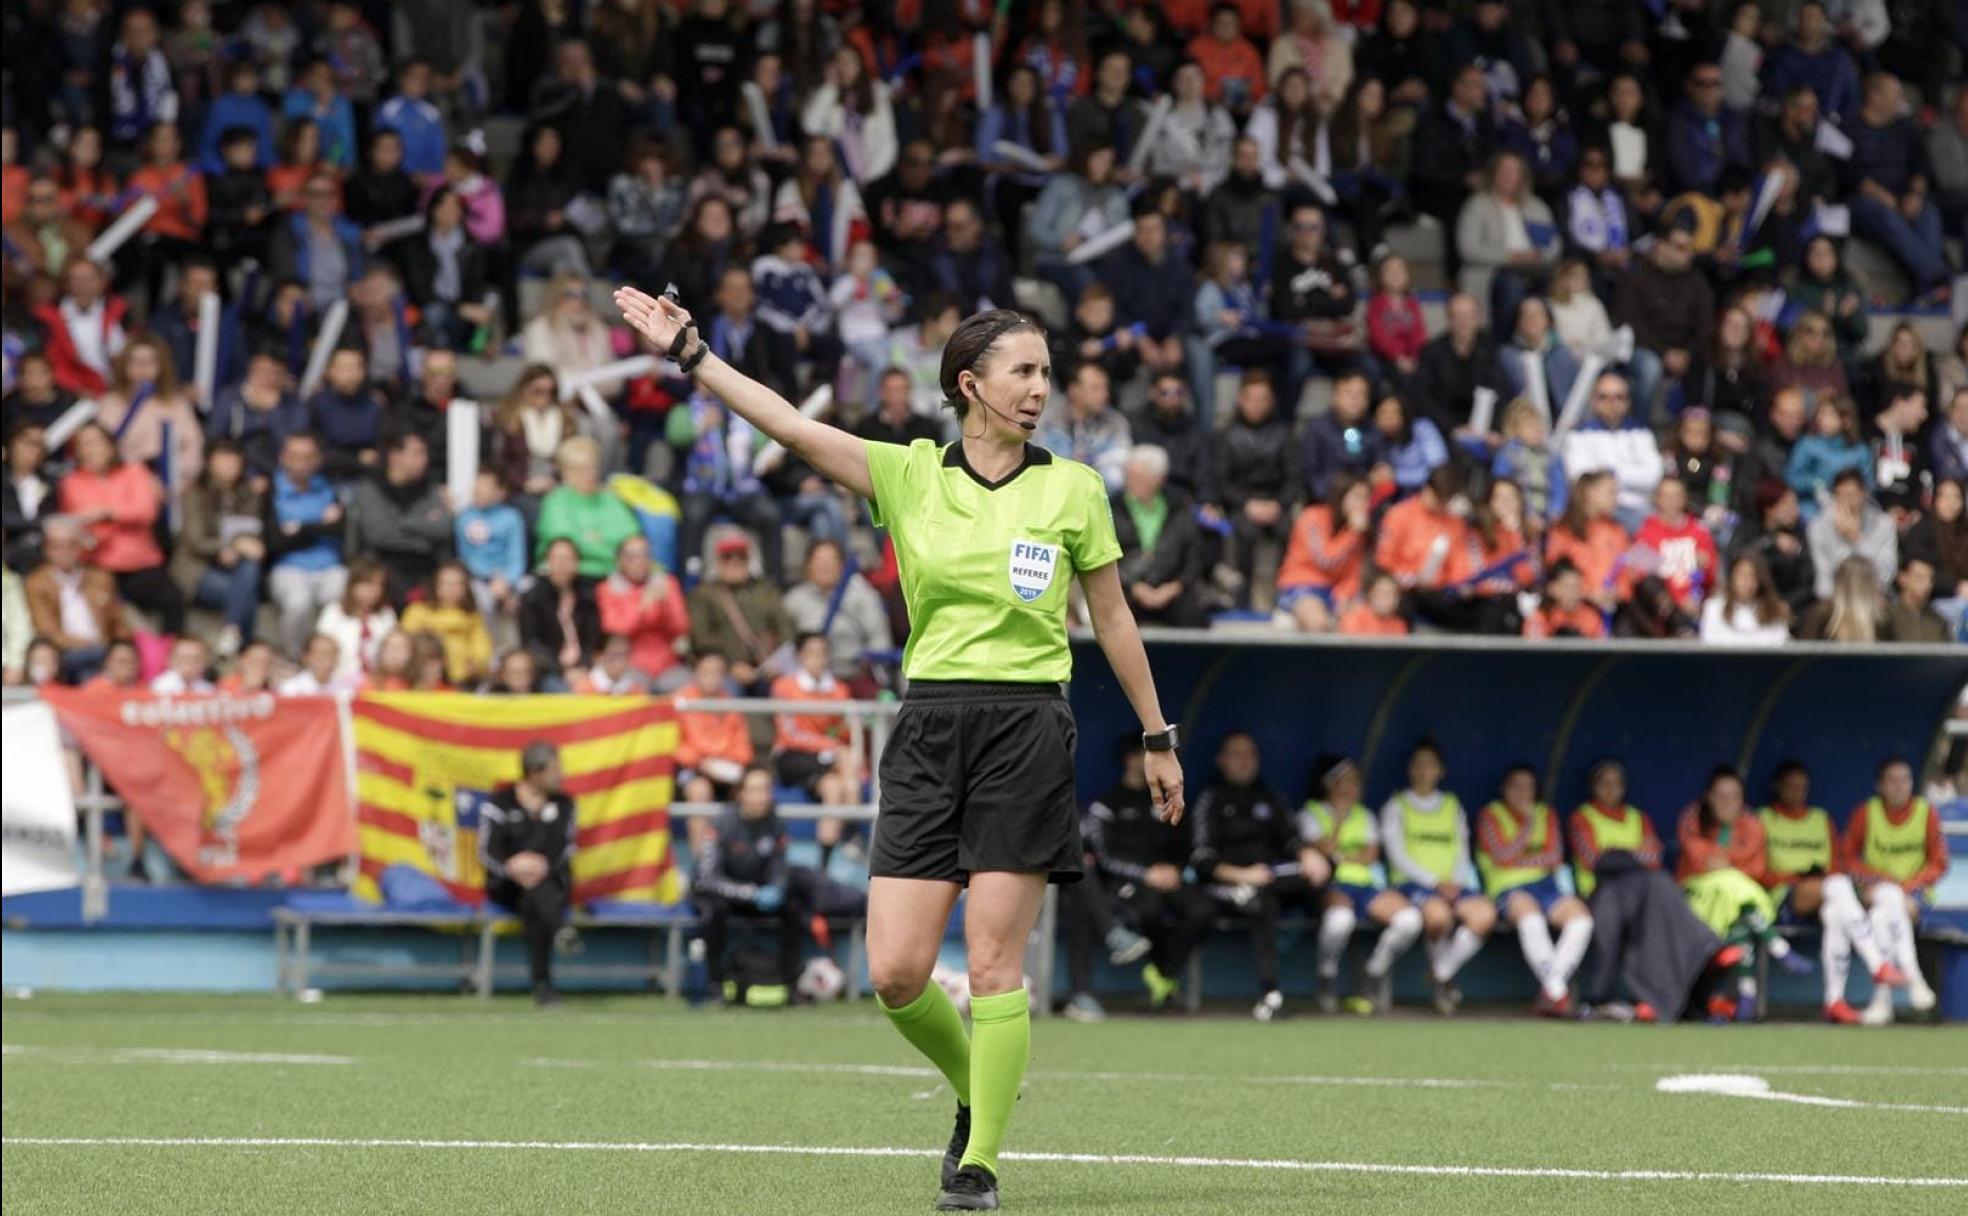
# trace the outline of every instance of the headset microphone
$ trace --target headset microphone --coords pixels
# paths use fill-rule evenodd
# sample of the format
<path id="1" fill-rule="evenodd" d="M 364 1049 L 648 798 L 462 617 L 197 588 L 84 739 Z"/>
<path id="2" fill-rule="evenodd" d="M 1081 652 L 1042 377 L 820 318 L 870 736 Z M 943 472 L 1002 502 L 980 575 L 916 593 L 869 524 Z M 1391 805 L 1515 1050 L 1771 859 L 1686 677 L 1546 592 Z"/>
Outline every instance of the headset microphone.
<path id="1" fill-rule="evenodd" d="M 1017 426 L 1027 433 L 1033 433 L 1037 427 L 1037 422 L 1025 419 L 993 406 L 984 399 L 974 386 L 970 390 L 970 394 L 974 400 L 1004 420 Z"/>

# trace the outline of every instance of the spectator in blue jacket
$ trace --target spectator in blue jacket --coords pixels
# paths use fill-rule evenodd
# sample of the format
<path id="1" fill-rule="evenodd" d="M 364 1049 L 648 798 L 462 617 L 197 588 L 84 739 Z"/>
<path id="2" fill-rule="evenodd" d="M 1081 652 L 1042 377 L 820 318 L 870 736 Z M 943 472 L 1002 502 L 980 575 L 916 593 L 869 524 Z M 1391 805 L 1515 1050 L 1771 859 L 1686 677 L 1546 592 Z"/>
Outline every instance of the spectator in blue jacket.
<path id="1" fill-rule="evenodd" d="M 1871 450 L 1861 437 L 1855 407 L 1849 397 L 1839 392 L 1826 392 L 1819 398 L 1810 432 L 1799 438 L 1791 451 L 1784 478 L 1798 496 L 1801 516 L 1807 523 L 1817 514 L 1823 497 L 1839 474 L 1854 469 L 1865 479 L 1866 488 L 1871 488 L 1872 464 Z"/>
<path id="2" fill-rule="evenodd" d="M 252 168 L 263 171 L 273 163 L 274 148 L 272 111 L 260 94 L 260 79 L 257 65 L 248 59 L 235 64 L 228 73 L 228 90 L 214 99 L 206 110 L 196 154 L 197 166 L 206 175 L 221 175 L 227 168 L 221 147 L 224 134 L 234 128 L 245 128 L 255 135 L 256 154 Z"/>
<path id="3" fill-rule="evenodd" d="M 333 487 L 321 473 L 322 441 L 305 430 L 288 436 L 282 446 L 278 470 L 267 498 L 268 518 L 263 532 L 267 553 L 269 594 L 279 609 L 281 638 L 288 656 L 299 657 L 322 608 L 340 599 L 347 581 L 341 546 L 343 511 Z"/>
<path id="4" fill-rule="evenodd" d="M 268 479 L 274 472 L 287 437 L 306 430 L 308 422 L 307 410 L 292 388 L 290 374 L 278 353 L 265 349 L 249 356 L 244 376 L 236 385 L 221 390 L 206 420 L 207 440 L 229 439 L 240 446 L 250 475 L 257 479 Z"/>
<path id="5" fill-rule="evenodd" d="M 1742 117 L 1723 107 L 1723 78 L 1720 66 L 1710 61 L 1696 64 L 1685 81 L 1686 97 L 1669 117 L 1666 134 L 1668 175 L 1671 192 L 1695 191 L 1714 196 L 1724 171 L 1730 167 L 1749 169 L 1750 163 L 1747 129 Z"/>
<path id="6" fill-rule="evenodd" d="M 1549 76 L 1533 76 L 1524 87 L 1519 114 L 1506 121 L 1499 130 L 1500 149 L 1519 154 L 1527 164 L 1536 193 L 1555 209 L 1570 183 L 1579 158 L 1579 142 L 1568 117 L 1558 104 L 1556 90 Z"/>
<path id="7" fill-rule="evenodd" d="M 952 200 L 945 209 L 943 229 L 931 264 L 937 289 L 962 298 L 966 312 L 1016 306 L 1011 279 L 1012 262 L 1004 245 L 988 239 L 983 215 L 977 203 L 961 197 Z"/>
<path id="8" fill-rule="evenodd" d="M 159 307 L 152 315 L 151 326 L 157 337 L 169 348 L 177 371 L 187 385 L 192 385 L 195 374 L 201 303 L 205 296 L 219 293 L 219 275 L 216 263 L 202 254 L 193 254 L 181 262 L 175 300 L 168 306 Z M 240 377 L 244 338 L 236 307 L 221 304 L 213 383 L 214 395 Z M 213 401 L 199 401 L 200 409 L 211 409 Z"/>
<path id="9" fill-rule="evenodd" d="M 399 70 L 397 95 L 384 102 L 377 112 L 375 129 L 397 131 L 403 146 L 402 170 L 422 180 L 434 179 L 442 174 L 449 140 L 443 115 L 428 98 L 431 86 L 431 67 L 424 59 L 410 59 Z"/>
<path id="10" fill-rule="evenodd" d="M 1145 325 L 1147 334 L 1134 342 L 1135 349 L 1151 373 L 1181 368 L 1183 361 L 1182 336 L 1187 330 L 1196 290 L 1190 266 L 1169 247 L 1166 218 L 1157 210 L 1136 207 L 1134 239 L 1107 257 L 1100 270 L 1101 279 L 1113 292 L 1121 326 Z"/>
<path id="11" fill-rule="evenodd" d="M 1413 407 L 1398 392 L 1383 391 L 1372 417 L 1372 429 L 1378 434 L 1384 449 L 1386 462 L 1392 469 L 1395 483 L 1404 496 L 1420 489 L 1434 470 L 1448 462 L 1449 452 L 1442 433 L 1430 418 L 1416 416 Z"/>
<path id="12" fill-rule="evenodd" d="M 326 453 L 325 467 L 331 479 L 345 482 L 378 463 L 383 404 L 368 383 L 366 355 L 356 347 L 340 347 L 331 353 L 322 384 L 306 401 L 310 428 L 319 436 Z"/>
<path id="13" fill-rule="evenodd" d="M 1308 420 L 1302 432 L 1300 462 L 1309 501 L 1330 502 L 1335 481 L 1348 475 L 1364 480 L 1388 460 L 1386 438 L 1367 421 L 1373 387 L 1366 371 L 1354 369 L 1342 373 L 1333 380 L 1330 409 Z"/>
<path id="14" fill-rule="evenodd" d="M 318 127 L 321 139 L 322 160 L 340 170 L 346 171 L 354 167 L 357 157 L 357 143 L 353 107 L 348 97 L 339 91 L 330 61 L 324 58 L 315 61 L 303 70 L 296 85 L 288 91 L 283 104 L 283 117 L 288 120 L 303 117 L 312 119 Z"/>
<path id="15" fill-rule="evenodd" d="M 516 611 L 518 586 L 528 572 L 526 524 L 517 509 L 508 503 L 508 489 L 503 475 L 496 467 L 482 466 L 475 477 L 471 505 L 455 516 L 455 546 L 458 559 L 471 577 L 474 597 L 482 614 L 491 616 L 495 610 Z"/>
<path id="16" fill-rule="evenodd" d="M 275 281 L 299 283 L 306 291 L 308 301 L 315 311 L 322 311 L 347 294 L 349 286 L 361 277 L 365 265 L 361 229 L 339 213 L 340 185 L 334 173 L 324 169 L 310 175 L 304 187 L 304 207 L 290 214 L 276 231 L 271 254 Z"/>
<path id="17" fill-rule="evenodd" d="M 1854 146 L 1848 169 L 1856 185 L 1849 202 L 1853 231 L 1885 246 L 1911 277 L 1917 292 L 1928 292 L 1945 284 L 1950 274 L 1943 244 L 1941 214 L 1929 196 L 1930 177 L 1925 150 L 1918 128 L 1905 114 L 1905 93 L 1897 77 L 1878 72 L 1866 79 L 1863 106 L 1845 128 Z"/>
<path id="18" fill-rule="evenodd" d="M 1793 39 L 1769 52 L 1763 71 L 1763 96 L 1780 98 L 1797 85 L 1809 86 L 1817 96 L 1822 117 L 1843 127 L 1860 105 L 1858 73 L 1846 49 L 1832 38 L 1832 28 L 1823 0 L 1805 0 L 1796 11 Z"/>

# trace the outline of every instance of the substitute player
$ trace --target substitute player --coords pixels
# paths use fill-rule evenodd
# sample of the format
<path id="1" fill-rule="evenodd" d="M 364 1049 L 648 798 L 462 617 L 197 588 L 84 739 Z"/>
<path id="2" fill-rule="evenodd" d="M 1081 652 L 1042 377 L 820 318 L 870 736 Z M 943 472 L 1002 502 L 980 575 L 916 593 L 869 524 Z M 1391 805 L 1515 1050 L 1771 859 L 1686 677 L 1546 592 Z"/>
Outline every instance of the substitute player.
<path id="1" fill-rule="evenodd" d="M 1439 786 L 1447 771 L 1439 747 L 1425 740 L 1411 749 L 1408 765 L 1409 787 L 1391 796 L 1381 810 L 1381 837 L 1389 871 L 1398 890 L 1421 910 L 1437 1012 L 1451 1016 L 1461 1003 L 1461 992 L 1453 982 L 1457 973 L 1480 949 L 1495 925 L 1498 910 L 1488 899 L 1464 886 L 1464 877 L 1472 872 L 1466 819 L 1457 796 Z"/>
<path id="2" fill-rule="evenodd" d="M 1144 728 L 1147 780 L 1160 813 L 1173 824 L 1184 809 L 1175 728 L 1163 719 L 1146 657 L 1114 564 L 1121 555 L 1100 474 L 1028 443 L 1048 400 L 1051 364 L 1044 329 L 1015 311 L 989 310 L 960 323 L 943 350 L 939 385 L 959 424 L 961 439 L 944 446 L 925 439 L 903 446 L 864 440 L 804 415 L 713 353 L 680 304 L 625 287 L 614 296 L 628 323 L 726 406 L 821 473 L 866 499 L 895 546 L 912 628 L 903 657 L 909 689 L 881 762 L 881 798 L 872 857 L 868 923 L 869 968 L 879 1002 L 897 1028 L 949 1081 L 960 1103 L 936 1210 L 997 1210 L 997 1157 L 1029 1058 L 1031 1029 L 1021 963 L 1048 884 L 1078 880 L 1083 864 L 1074 781 L 1075 724 L 1059 687 L 1072 670 L 1065 623 L 1069 584 L 1079 578 L 1097 639 Z M 956 898 L 968 886 L 965 922 L 974 1033 L 968 1038 L 955 1005 L 930 976 Z"/>
<path id="3" fill-rule="evenodd" d="M 1583 900 L 1562 890 L 1556 877 L 1563 862 L 1562 838 L 1556 813 L 1539 799 L 1536 774 L 1527 764 L 1515 764 L 1503 775 L 1498 798 L 1481 809 L 1476 822 L 1476 861 L 1485 892 L 1506 922 L 1514 926 L 1523 955 L 1541 988 L 1533 1010 L 1541 1016 L 1562 1017 L 1570 1012 L 1569 985 L 1591 942 L 1594 922 Z M 1555 944 L 1551 931 L 1559 930 Z"/>
<path id="4" fill-rule="evenodd" d="M 1377 821 L 1361 800 L 1364 781 L 1356 764 L 1344 757 L 1322 756 L 1316 768 L 1322 798 L 1309 800 L 1298 816 L 1300 838 L 1326 854 L 1332 864 L 1332 880 L 1324 893 L 1317 943 L 1319 980 L 1318 1007 L 1327 1014 L 1338 1011 L 1336 990 L 1339 965 L 1356 927 L 1363 917 L 1382 928 L 1363 969 L 1366 992 L 1348 1003 L 1357 1013 L 1385 1013 L 1391 1005 L 1391 968 L 1421 934 L 1423 916 L 1401 892 L 1387 888 Z"/>
<path id="5" fill-rule="evenodd" d="M 1825 1020 L 1835 1024 L 1858 1024 L 1863 1016 L 1844 999 L 1852 955 L 1856 951 L 1876 986 L 1904 986 L 1907 978 L 1885 956 L 1849 875 L 1836 872 L 1837 838 L 1829 813 L 1809 803 L 1809 771 L 1799 760 L 1780 762 L 1772 778 L 1772 802 L 1756 812 L 1764 831 L 1766 863 L 1762 878 L 1777 904 L 1779 924 L 1802 924 L 1814 916 L 1821 922 Z"/>
<path id="6" fill-rule="evenodd" d="M 1940 829 L 1939 816 L 1925 798 L 1915 795 L 1912 767 L 1905 759 L 1889 758 L 1878 769 L 1875 796 L 1858 807 L 1847 824 L 1843 852 L 1844 868 L 1867 901 L 1874 935 L 1887 957 L 1903 974 L 1912 1008 L 1921 1013 L 1934 1007 L 1937 997 L 1920 972 L 1914 930 L 1935 884 L 1948 870 L 1947 846 Z M 1869 1025 L 1893 1020 L 1892 988 L 1879 984 L 1864 1015 Z"/>

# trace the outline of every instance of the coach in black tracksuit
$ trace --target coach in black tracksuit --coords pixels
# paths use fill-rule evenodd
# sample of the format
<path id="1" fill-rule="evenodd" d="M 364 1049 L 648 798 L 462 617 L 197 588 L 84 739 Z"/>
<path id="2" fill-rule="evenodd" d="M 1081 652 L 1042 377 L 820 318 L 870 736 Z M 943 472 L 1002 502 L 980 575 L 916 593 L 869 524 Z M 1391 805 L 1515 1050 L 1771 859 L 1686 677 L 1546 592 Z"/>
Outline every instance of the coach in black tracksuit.
<path id="1" fill-rule="evenodd" d="M 1193 950 L 1209 932 L 1216 914 L 1210 898 L 1200 888 L 1182 879 L 1191 852 L 1188 834 L 1164 822 L 1157 814 L 1144 775 L 1142 754 L 1137 740 L 1131 740 L 1120 781 L 1091 804 L 1083 823 L 1083 838 L 1105 888 L 1153 944 L 1151 962 L 1166 979 L 1177 979 Z"/>
<path id="2" fill-rule="evenodd" d="M 1252 1013 L 1260 1020 L 1270 1021 L 1282 1008 L 1278 970 L 1277 927 L 1282 909 L 1296 905 L 1312 915 L 1331 868 L 1323 855 L 1301 842 L 1290 805 L 1261 779 L 1256 741 L 1246 732 L 1234 732 L 1224 738 L 1217 757 L 1217 774 L 1193 807 L 1191 865 L 1221 911 L 1251 923 L 1254 956 L 1262 997 Z"/>
<path id="3" fill-rule="evenodd" d="M 522 753 L 520 779 L 511 787 L 497 791 L 480 806 L 479 856 L 486 873 L 487 898 L 520 917 L 528 948 L 530 973 L 536 1002 L 544 1007 L 560 1003 L 552 984 L 550 968 L 555 939 L 565 922 L 572 885 L 570 864 L 577 844 L 574 801 L 560 791 L 561 767 L 555 747 L 542 741 L 529 744 Z"/>
<path id="4" fill-rule="evenodd" d="M 723 994 L 730 919 L 735 915 L 775 919 L 778 932 L 778 966 L 781 983 L 791 983 L 798 966 L 805 917 L 804 884 L 795 884 L 787 858 L 788 835 L 774 808 L 772 778 L 763 768 L 751 768 L 741 777 L 736 802 L 720 812 L 713 836 L 700 848 L 692 897 L 699 914 L 708 977 L 714 993 Z"/>

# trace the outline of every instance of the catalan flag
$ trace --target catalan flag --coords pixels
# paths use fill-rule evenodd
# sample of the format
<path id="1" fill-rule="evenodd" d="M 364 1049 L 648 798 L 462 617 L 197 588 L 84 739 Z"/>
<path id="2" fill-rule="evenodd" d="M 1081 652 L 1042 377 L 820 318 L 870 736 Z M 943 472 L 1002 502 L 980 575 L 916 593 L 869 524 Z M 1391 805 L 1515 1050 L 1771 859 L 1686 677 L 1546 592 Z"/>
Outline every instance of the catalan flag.
<path id="1" fill-rule="evenodd" d="M 668 809 L 673 793 L 677 720 L 668 700 L 647 697 L 557 696 L 483 698 L 451 693 L 366 693 L 353 701 L 360 868 L 355 894 L 380 902 L 379 877 L 387 866 L 409 865 L 437 879 L 462 903 L 483 901 L 484 874 L 477 858 L 478 806 L 489 791 L 518 779 L 520 750 L 540 739 L 560 748 L 564 791 L 575 799 L 577 828 L 573 899 L 577 904 L 602 899 L 668 903 L 680 898 Z"/>

